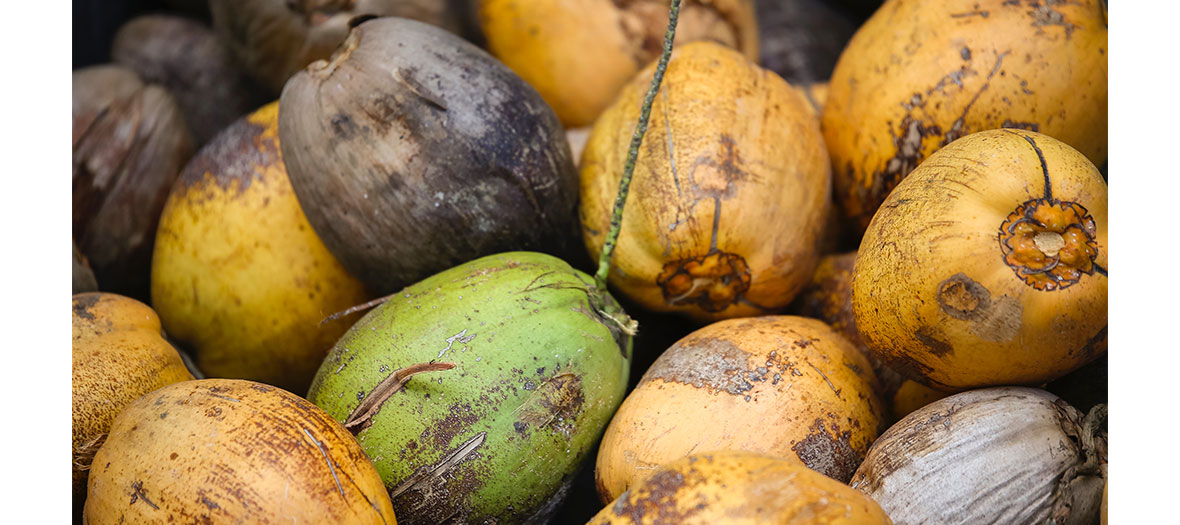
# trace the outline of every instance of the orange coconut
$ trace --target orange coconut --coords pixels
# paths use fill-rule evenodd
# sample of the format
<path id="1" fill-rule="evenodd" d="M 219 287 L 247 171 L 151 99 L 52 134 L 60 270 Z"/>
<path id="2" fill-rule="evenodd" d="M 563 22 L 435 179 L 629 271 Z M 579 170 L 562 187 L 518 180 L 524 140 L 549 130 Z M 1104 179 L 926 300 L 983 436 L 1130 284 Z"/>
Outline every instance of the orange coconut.
<path id="1" fill-rule="evenodd" d="M 932 387 L 946 390 L 998 385 L 1040 385 L 1065 374 L 1102 355 L 1107 349 L 1107 188 L 1097 169 L 1084 155 L 1059 140 L 1033 132 L 1007 129 L 981 132 L 964 137 L 936 152 L 898 185 L 874 217 L 864 237 L 856 260 L 852 302 L 856 323 L 865 344 L 886 359 L 894 369 Z"/>
<path id="2" fill-rule="evenodd" d="M 602 439 L 597 459 L 596 479 L 603 502 L 613 500 L 663 464 L 696 452 L 735 449 L 794 459 L 834 479 L 847 482 L 883 424 L 882 404 L 874 390 L 876 379 L 867 360 L 850 343 L 819 320 L 791 316 L 768 316 L 721 321 L 701 328 L 677 342 L 655 361 L 616 413 Z"/>

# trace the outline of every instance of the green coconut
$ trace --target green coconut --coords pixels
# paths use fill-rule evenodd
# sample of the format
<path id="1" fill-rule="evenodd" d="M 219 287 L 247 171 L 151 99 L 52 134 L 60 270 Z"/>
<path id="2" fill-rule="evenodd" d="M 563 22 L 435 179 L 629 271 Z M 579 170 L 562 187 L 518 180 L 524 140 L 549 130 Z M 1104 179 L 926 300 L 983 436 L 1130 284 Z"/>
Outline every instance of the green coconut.
<path id="1" fill-rule="evenodd" d="M 484 522 L 507 523 L 546 518 L 557 506 L 624 396 L 628 380 L 633 326 L 608 293 L 596 291 L 592 277 L 551 256 L 529 252 L 513 252 L 483 257 L 435 275 L 395 294 L 356 323 L 332 349 L 315 377 L 307 398 L 353 431 L 390 491 L 400 523 Z"/>

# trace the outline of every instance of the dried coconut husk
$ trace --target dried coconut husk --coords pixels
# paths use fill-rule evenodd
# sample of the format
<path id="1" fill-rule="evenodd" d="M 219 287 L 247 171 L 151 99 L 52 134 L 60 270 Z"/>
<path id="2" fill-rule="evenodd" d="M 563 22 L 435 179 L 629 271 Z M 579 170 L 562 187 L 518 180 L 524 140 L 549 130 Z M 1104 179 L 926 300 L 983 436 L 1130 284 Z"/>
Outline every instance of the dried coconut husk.
<path id="1" fill-rule="evenodd" d="M 143 84 L 132 70 L 116 65 L 104 65 L 81 69 L 73 72 L 73 236 L 80 250 L 88 260 L 104 290 L 148 301 L 150 261 L 159 215 L 175 178 L 195 150 L 194 140 L 174 99 L 160 86 Z"/>
<path id="2" fill-rule="evenodd" d="M 291 76 L 316 60 L 327 59 L 348 35 L 350 19 L 360 16 L 395 16 L 423 21 L 457 33 L 461 31 L 461 10 L 444 0 L 210 0 L 214 26 L 222 40 L 246 72 L 276 96 Z"/>
<path id="3" fill-rule="evenodd" d="M 175 98 L 198 143 L 203 144 L 236 119 L 268 101 L 259 88 L 239 70 L 229 52 L 210 27 L 197 21 L 179 16 L 157 14 L 137 17 L 124 24 L 116 35 L 111 51 L 112 60 L 134 70 L 144 82 L 163 85 Z"/>
<path id="4" fill-rule="evenodd" d="M 873 497 L 898 525 L 925 523 L 937 524 L 1018 523 L 1090 524 L 1097 521 L 1106 474 L 1105 405 L 1100 405 L 1086 417 L 1058 397 L 1042 390 L 1023 387 L 997 387 L 960 393 L 929 404 L 899 421 L 876 440 L 852 479 L 851 486 Z"/>
<path id="5" fill-rule="evenodd" d="M 562 257 L 578 239 L 576 217 L 577 181 L 567 139 L 555 115 L 535 91 L 499 61 L 455 35 L 429 25 L 406 19 L 388 17 L 362 21 L 330 61 L 316 62 L 290 80 L 283 92 L 279 117 L 280 143 L 293 188 L 312 226 L 344 266 L 377 294 L 389 293 L 438 272 L 484 255 L 513 250 L 539 251 Z"/>

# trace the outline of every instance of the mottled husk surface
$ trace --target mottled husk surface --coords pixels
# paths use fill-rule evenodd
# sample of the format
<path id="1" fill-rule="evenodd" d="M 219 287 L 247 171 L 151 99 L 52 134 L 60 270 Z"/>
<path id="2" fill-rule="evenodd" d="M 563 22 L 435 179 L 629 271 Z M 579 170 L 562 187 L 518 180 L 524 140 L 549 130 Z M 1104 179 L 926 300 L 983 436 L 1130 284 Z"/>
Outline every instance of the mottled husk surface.
<path id="1" fill-rule="evenodd" d="M 328 247 L 351 272 L 378 294 L 388 293 L 437 272 L 484 255 L 511 250 L 528 250 L 563 255 L 576 238 L 577 182 L 565 133 L 550 109 L 531 87 L 491 56 L 445 30 L 410 20 L 383 17 L 360 24 L 330 62 L 317 62 L 290 80 L 282 94 L 278 131 L 292 184 L 308 219 Z"/>
<path id="2" fill-rule="evenodd" d="M 1016 128 L 1041 132 L 1068 143 L 1100 166 L 1107 158 L 1107 23 L 1099 0 L 1060 1 L 964 0 L 889 0 L 859 28 L 842 53 L 830 79 L 831 92 L 823 114 L 824 137 L 831 156 L 836 199 L 852 227 L 862 232 L 890 191 L 922 161 L 943 146 L 969 134 L 989 129 Z"/>
<path id="3" fill-rule="evenodd" d="M 271 386 L 245 380 L 209 379 L 178 383 L 156 390 L 130 404 L 114 421 L 109 437 L 95 456 L 84 517 L 90 525 L 129 523 L 253 523 L 257 524 L 320 523 L 395 525 L 393 508 L 376 472 L 350 433 L 313 404 L 293 394 Z"/>
<path id="4" fill-rule="evenodd" d="M 198 144 L 203 144 L 234 120 L 266 102 L 259 89 L 239 70 L 228 50 L 209 26 L 182 16 L 155 14 L 137 17 L 124 24 L 116 35 L 111 50 L 112 61 L 133 69 L 145 82 L 160 84 L 173 95 Z"/>
<path id="5" fill-rule="evenodd" d="M 915 524 L 1030 523 L 1089 524 L 1097 520 L 1105 480 L 1106 444 L 1105 433 L 1086 435 L 1082 414 L 1057 397 L 1043 390 L 1021 387 L 999 387 L 965 392 L 941 399 L 908 415 L 880 436 L 853 477 L 851 486 L 874 498 L 898 525 Z"/>
<path id="6" fill-rule="evenodd" d="M 160 86 L 143 84 L 131 70 L 114 64 L 84 68 L 73 73 L 73 206 L 73 236 L 81 252 L 85 255 L 104 289 L 147 301 L 152 247 L 158 218 L 172 184 L 181 168 L 194 153 L 195 142 L 174 99 Z"/>
<path id="7" fill-rule="evenodd" d="M 593 306 L 588 288 L 591 278 L 557 259 L 539 253 L 513 252 L 481 258 L 430 277 L 399 292 L 357 322 L 328 353 L 307 397 L 339 421 L 348 421 L 391 492 L 399 520 L 405 523 L 543 523 L 561 499 L 623 398 L 630 367 L 631 338 Z M 392 392 L 384 386 L 401 371 L 416 367 L 423 371 Z"/>
<path id="8" fill-rule="evenodd" d="M 1107 346 L 1108 257 L 1107 188 L 1093 164 L 1077 150 L 1046 135 L 1023 130 L 1005 129 L 972 133 L 937 151 L 897 186 L 874 217 L 862 241 L 855 261 L 852 304 L 857 328 L 865 345 L 882 356 L 890 367 L 914 380 L 943 391 L 1005 385 L 1040 386 L 1105 354 Z M 1076 205 L 1086 218 L 1057 219 L 1070 226 L 1065 235 L 1077 242 L 1070 248 L 1074 262 L 1085 261 L 1072 282 L 1063 277 L 1060 286 L 1036 288 L 1033 279 L 1056 274 L 1047 270 L 1030 271 L 1005 255 L 1011 216 L 1032 225 L 1041 223 L 1025 216 L 1028 202 L 1049 209 Z M 1073 268 L 1063 248 L 1056 259 L 1038 251 L 1039 260 L 1058 269 Z"/>
<path id="9" fill-rule="evenodd" d="M 884 425 L 884 407 L 876 391 L 877 379 L 867 360 L 851 344 L 821 321 L 793 316 L 768 316 L 720 321 L 693 332 L 665 351 L 651 366 L 612 419 L 599 448 L 596 473 L 600 497 L 607 503 L 645 478 L 658 466 L 696 452 L 741 450 L 790 459 L 838 481 L 847 482 Z"/>
<path id="10" fill-rule="evenodd" d="M 754 524 L 777 523 L 803 525 L 890 525 L 890 519 L 878 504 L 841 483 L 819 474 L 795 462 L 750 452 L 720 451 L 711 453 L 700 453 L 671 462 L 657 469 L 643 482 L 624 493 L 590 520 L 590 525 L 691 524 Z"/>
<path id="11" fill-rule="evenodd" d="M 634 177 L 609 275 L 609 283 L 623 295 L 652 311 L 677 312 L 703 322 L 727 318 L 771 314 L 785 308 L 808 281 L 818 260 L 824 224 L 830 205 L 830 171 L 818 120 L 804 96 L 776 75 L 729 48 L 710 42 L 693 42 L 677 48 L 668 64 L 663 84 L 653 103 L 650 123 L 635 162 Z M 604 244 L 637 113 L 656 65 L 652 64 L 636 75 L 595 123 L 580 162 L 582 238 L 588 253 L 597 255 Z"/>
<path id="12" fill-rule="evenodd" d="M 75 510 L 80 510 L 86 491 L 86 483 L 92 459 L 105 438 L 116 416 L 129 404 L 144 394 L 171 383 L 194 379 L 185 367 L 179 354 L 163 336 L 159 319 L 150 307 L 133 299 L 110 293 L 83 293 L 72 296 L 72 391 L 73 501 Z"/>

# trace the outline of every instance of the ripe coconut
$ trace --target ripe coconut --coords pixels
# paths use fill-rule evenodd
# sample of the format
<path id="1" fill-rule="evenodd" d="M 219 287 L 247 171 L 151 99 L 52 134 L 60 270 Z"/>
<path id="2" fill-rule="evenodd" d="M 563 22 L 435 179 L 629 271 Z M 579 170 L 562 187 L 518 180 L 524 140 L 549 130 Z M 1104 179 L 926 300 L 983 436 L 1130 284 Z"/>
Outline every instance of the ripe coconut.
<path id="1" fill-rule="evenodd" d="M 308 398 L 355 433 L 389 489 L 400 520 L 409 523 L 543 522 L 563 499 L 566 490 L 624 396 L 630 364 L 632 326 L 608 294 L 590 289 L 591 277 L 546 254 L 517 252 L 488 256 L 437 274 L 401 291 L 357 322 L 339 341 L 322 364 Z"/>
<path id="2" fill-rule="evenodd" d="M 166 90 L 158 85 L 144 85 L 132 70 L 116 65 L 102 65 L 73 71 L 73 237 L 105 289 L 147 301 L 148 296 L 151 252 L 159 216 L 172 184 L 181 168 L 193 154 L 195 143 L 178 107 Z"/>
<path id="3" fill-rule="evenodd" d="M 133 299 L 111 293 L 85 293 L 73 295 L 72 322 L 73 335 L 72 354 L 73 502 L 76 510 L 80 510 L 86 491 L 87 478 L 95 453 L 105 440 L 115 418 L 127 405 L 141 396 L 166 385 L 193 379 L 176 350 L 164 337 L 159 319 L 150 307 Z"/>
<path id="4" fill-rule="evenodd" d="M 115 36 L 111 51 L 112 60 L 132 69 L 146 82 L 162 85 L 173 95 L 198 144 L 203 144 L 235 120 L 266 101 L 258 89 L 238 68 L 228 50 L 218 39 L 214 31 L 203 23 L 185 17 L 162 14 L 138 16 L 123 25 Z"/>
<path id="5" fill-rule="evenodd" d="M 222 41 L 243 69 L 272 94 L 278 95 L 289 78 L 311 63 L 329 57 L 348 35 L 350 21 L 356 17 L 389 16 L 409 18 L 436 25 L 452 31 L 459 31 L 462 14 L 451 2 L 439 0 L 209 0 L 213 25 Z"/>
<path id="6" fill-rule="evenodd" d="M 890 191 L 922 161 L 939 148 L 970 133 L 997 128 L 1019 128 L 1047 134 L 1078 149 L 1095 164 L 1102 165 L 1107 157 L 1107 23 L 1101 0 L 1058 1 L 980 0 L 889 0 L 857 32 L 841 55 L 830 80 L 831 91 L 823 116 L 824 137 L 831 156 L 837 199 L 846 215 L 862 232 Z"/>
<path id="7" fill-rule="evenodd" d="M 245 380 L 209 379 L 179 383 L 156 390 L 129 404 L 113 423 L 109 437 L 95 456 L 83 519 L 90 525 L 129 523 L 235 523 L 282 524 L 299 522 L 396 525 L 397 521 L 388 497 L 374 468 L 350 433 L 312 404 L 295 395 L 274 387 Z"/>
<path id="8" fill-rule="evenodd" d="M 489 51 L 535 88 L 568 128 L 591 125 L 635 74 L 658 57 L 668 18 L 668 2 L 664 0 L 533 0 L 526 2 L 511 0 L 481 0 L 479 18 Z M 709 41 L 737 49 L 755 64 L 758 59 L 758 32 L 752 0 L 685 0 L 681 7 L 676 38 L 678 44 L 700 41 Z"/>
<path id="9" fill-rule="evenodd" d="M 526 249 L 561 255 L 570 250 L 576 231 L 577 182 L 566 137 L 554 114 L 527 84 L 488 54 L 448 32 L 426 24 L 398 18 L 378 18 L 360 23 L 329 61 L 318 61 L 291 79 L 282 94 L 279 130 L 283 154 L 295 192 L 310 222 L 331 251 L 376 294 L 386 294 L 445 269 L 485 255 L 513 249 Z"/>
<path id="10" fill-rule="evenodd" d="M 898 185 L 874 217 L 864 237 L 856 260 L 852 302 L 857 327 L 866 345 L 883 357 L 892 368 L 926 385 L 945 390 L 1016 384 L 1040 386 L 1105 354 L 1107 336 L 1107 187 L 1094 165 L 1078 151 L 1051 137 L 1033 132 L 1007 129 L 986 131 L 964 137 L 936 152 Z"/>
<path id="11" fill-rule="evenodd" d="M 875 499 L 897 524 L 936 523 L 940 524 L 1017 523 L 1094 524 L 1098 519 L 1106 473 L 1106 435 L 1100 425 L 1105 406 L 1086 417 L 1056 396 L 1041 390 L 1019 387 L 1000 387 L 965 392 L 941 399 L 908 415 L 879 436 L 852 480 L 851 486 Z"/>
<path id="12" fill-rule="evenodd" d="M 785 307 L 810 278 L 818 258 L 818 247 L 830 202 L 830 171 L 818 122 L 807 101 L 779 77 L 760 68 L 735 51 L 711 42 L 695 42 L 678 49 L 668 66 L 664 84 L 652 107 L 652 118 L 636 162 L 631 201 L 625 211 L 609 282 L 620 292 L 649 310 L 682 313 L 702 321 L 772 312 Z M 655 65 L 637 75 L 595 124 L 581 160 L 581 218 L 584 243 L 591 254 L 603 247 L 616 193 L 627 156 L 634 120 Z"/>
<path id="13" fill-rule="evenodd" d="M 152 266 L 152 300 L 169 334 L 195 351 L 199 367 L 210 376 L 251 379 L 304 393 L 327 351 L 358 316 L 323 323 L 324 319 L 368 299 L 362 283 L 348 273 L 322 243 L 304 215 L 289 182 L 278 141 L 278 105 L 277 101 L 239 120 L 218 135 L 192 159 L 178 179 L 161 216 Z"/>
<path id="14" fill-rule="evenodd" d="M 847 482 L 884 423 L 883 407 L 875 390 L 877 381 L 867 360 L 850 343 L 819 320 L 791 316 L 770 316 L 721 321 L 697 330 L 668 349 L 652 365 L 613 417 L 599 448 L 596 471 L 599 495 L 607 503 L 636 485 L 659 466 L 692 453 L 734 449 L 793 459 L 840 482 Z"/>
<path id="15" fill-rule="evenodd" d="M 621 495 L 593 518 L 589 525 L 625 524 L 630 525 L 648 524 L 783 523 L 802 525 L 888 525 L 893 523 L 876 502 L 841 483 L 819 474 L 793 461 L 766 455 L 737 451 L 719 451 L 685 457 L 658 468 L 647 479 Z"/>

